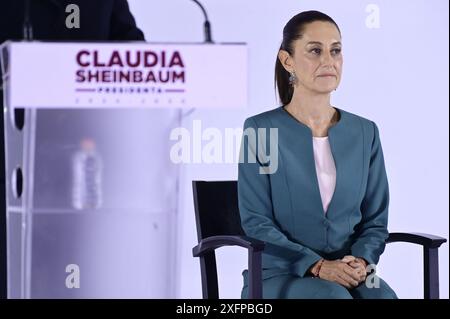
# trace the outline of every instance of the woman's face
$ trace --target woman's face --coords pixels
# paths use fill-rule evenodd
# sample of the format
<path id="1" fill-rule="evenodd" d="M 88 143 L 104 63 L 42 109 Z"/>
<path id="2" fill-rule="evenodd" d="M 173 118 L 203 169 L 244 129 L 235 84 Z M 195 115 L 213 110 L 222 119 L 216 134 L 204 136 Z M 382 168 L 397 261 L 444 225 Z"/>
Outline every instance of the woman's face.
<path id="1" fill-rule="evenodd" d="M 301 39 L 294 41 L 293 46 L 294 52 L 292 57 L 286 51 L 280 50 L 279 56 L 283 65 L 288 72 L 294 71 L 298 79 L 296 86 L 302 86 L 311 91 L 318 93 L 329 93 L 338 87 L 341 77 L 343 59 L 341 51 L 342 47 L 340 33 L 333 23 L 320 21 L 316 21 L 306 25 Z"/>

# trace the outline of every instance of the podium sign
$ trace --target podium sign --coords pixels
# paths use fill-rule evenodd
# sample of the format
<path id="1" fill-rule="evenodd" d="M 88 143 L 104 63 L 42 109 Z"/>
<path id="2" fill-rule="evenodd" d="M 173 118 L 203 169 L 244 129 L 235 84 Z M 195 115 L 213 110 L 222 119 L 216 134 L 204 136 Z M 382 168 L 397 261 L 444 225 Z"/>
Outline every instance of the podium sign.
<path id="1" fill-rule="evenodd" d="M 10 59 L 6 74 L 15 74 L 9 78 L 10 92 L 8 104 L 13 107 L 45 108 L 140 107 L 244 107 L 247 102 L 247 53 L 246 46 L 241 44 L 221 44 L 217 45 L 183 44 L 115 43 L 75 43 L 13 42 L 6 46 Z"/>

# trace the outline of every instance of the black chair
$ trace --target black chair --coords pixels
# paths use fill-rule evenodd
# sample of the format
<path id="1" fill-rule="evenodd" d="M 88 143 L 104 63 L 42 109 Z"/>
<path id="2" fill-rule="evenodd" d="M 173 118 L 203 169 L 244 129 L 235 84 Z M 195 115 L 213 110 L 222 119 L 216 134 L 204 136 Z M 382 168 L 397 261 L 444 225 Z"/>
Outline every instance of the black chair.
<path id="1" fill-rule="evenodd" d="M 265 246 L 264 242 L 246 236 L 241 226 L 240 216 L 238 208 L 237 187 L 237 181 L 193 181 L 193 191 L 198 241 L 198 245 L 193 248 L 193 256 L 200 258 L 203 299 L 218 299 L 219 297 L 215 249 L 225 246 L 239 246 L 248 249 L 249 293 L 249 299 L 262 299 L 262 281 L 261 254 Z M 390 233 L 387 243 L 398 242 L 407 242 L 422 245 L 424 250 L 423 264 L 424 268 L 424 299 L 439 299 L 439 291 L 438 249 L 447 239 L 433 235 L 418 233 Z"/>

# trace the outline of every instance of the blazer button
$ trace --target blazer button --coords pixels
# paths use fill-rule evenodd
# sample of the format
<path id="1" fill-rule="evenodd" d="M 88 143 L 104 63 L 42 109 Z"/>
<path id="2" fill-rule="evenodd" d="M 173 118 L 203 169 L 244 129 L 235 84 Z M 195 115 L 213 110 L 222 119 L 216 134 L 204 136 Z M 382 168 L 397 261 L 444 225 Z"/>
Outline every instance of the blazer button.
<path id="1" fill-rule="evenodd" d="M 326 220 L 323 220 L 323 225 L 327 227 L 331 224 L 330 223 L 328 219 L 324 219 Z"/>

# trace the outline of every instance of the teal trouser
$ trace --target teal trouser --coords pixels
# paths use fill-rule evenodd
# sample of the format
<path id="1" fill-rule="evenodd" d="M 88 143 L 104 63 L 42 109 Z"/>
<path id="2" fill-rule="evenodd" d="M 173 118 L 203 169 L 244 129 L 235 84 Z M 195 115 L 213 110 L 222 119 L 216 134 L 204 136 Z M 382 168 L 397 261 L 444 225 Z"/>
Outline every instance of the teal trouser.
<path id="1" fill-rule="evenodd" d="M 263 280 L 263 298 L 272 299 L 361 299 L 398 299 L 395 293 L 385 281 L 378 277 L 379 281 L 378 288 L 368 288 L 364 282 L 358 286 L 352 289 L 348 289 L 336 283 L 312 277 L 306 277 L 302 278 L 290 275 L 280 275 Z M 241 298 L 247 298 L 248 294 L 248 287 L 245 285 L 242 290 Z"/>

